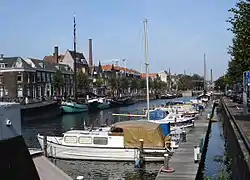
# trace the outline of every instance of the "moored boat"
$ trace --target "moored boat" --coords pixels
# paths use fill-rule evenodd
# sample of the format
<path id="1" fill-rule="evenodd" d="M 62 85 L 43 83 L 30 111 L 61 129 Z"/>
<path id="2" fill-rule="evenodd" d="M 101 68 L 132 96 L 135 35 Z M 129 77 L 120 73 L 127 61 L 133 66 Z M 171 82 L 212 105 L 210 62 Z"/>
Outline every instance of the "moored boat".
<path id="1" fill-rule="evenodd" d="M 61 107 L 64 113 L 79 113 L 88 111 L 88 106 L 85 104 L 81 104 L 74 102 L 62 102 L 61 105 Z"/>
<path id="2" fill-rule="evenodd" d="M 166 141 L 170 141 L 168 137 L 164 136 L 159 124 L 145 121 L 127 121 L 125 122 L 120 122 L 112 125 L 112 127 L 106 129 L 104 128 L 85 130 L 73 130 L 65 132 L 62 137 L 52 136 L 47 136 L 47 152 L 50 157 L 66 159 L 94 160 L 111 161 L 134 161 L 139 152 L 138 153 L 138 148 L 140 145 L 140 139 L 143 139 L 144 148 L 144 152 L 153 155 L 145 157 L 145 161 L 163 161 L 163 154 L 170 152 L 166 145 Z M 38 134 L 37 137 L 40 144 L 43 149 L 44 146 L 44 136 Z M 170 143 L 172 147 L 176 146 L 175 141 Z"/>

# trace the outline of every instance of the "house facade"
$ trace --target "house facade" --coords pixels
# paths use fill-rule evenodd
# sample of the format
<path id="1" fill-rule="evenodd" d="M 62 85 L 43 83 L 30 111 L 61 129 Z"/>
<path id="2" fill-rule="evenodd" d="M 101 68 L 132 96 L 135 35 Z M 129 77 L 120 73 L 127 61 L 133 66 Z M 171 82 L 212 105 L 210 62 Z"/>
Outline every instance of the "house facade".
<path id="1" fill-rule="evenodd" d="M 53 97 L 55 90 L 53 86 L 53 78 L 54 74 L 57 70 L 61 71 L 64 77 L 64 85 L 60 89 L 60 95 L 64 95 L 62 94 L 66 93 L 69 95 L 73 95 L 73 72 L 71 68 L 67 65 L 53 64 L 49 62 L 36 59 L 30 58 L 25 59 L 20 57 L 0 57 L 0 98 L 21 98 L 28 97 L 33 99 L 37 98 L 46 97 Z"/>

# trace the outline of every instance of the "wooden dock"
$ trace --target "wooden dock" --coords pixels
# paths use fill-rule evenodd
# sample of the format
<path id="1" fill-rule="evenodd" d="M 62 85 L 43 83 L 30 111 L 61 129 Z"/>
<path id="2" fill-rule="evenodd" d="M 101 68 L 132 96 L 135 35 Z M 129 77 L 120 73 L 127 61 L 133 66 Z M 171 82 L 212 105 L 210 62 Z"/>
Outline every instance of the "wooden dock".
<path id="1" fill-rule="evenodd" d="M 32 157 L 33 161 L 35 165 L 40 178 L 40 180 L 74 180 L 70 177 L 64 172 L 56 166 L 49 160 L 44 156 L 42 151 L 34 149 L 29 149 L 29 151 Z"/>
<path id="2" fill-rule="evenodd" d="M 169 161 L 169 167 L 174 169 L 175 170 L 173 173 L 169 173 L 159 172 L 156 178 L 156 180 L 170 179 L 173 180 L 195 180 L 198 171 L 199 165 L 199 163 L 194 163 L 194 146 L 200 145 L 199 144 L 199 138 L 204 137 L 204 141 L 205 140 L 205 136 L 208 128 L 209 122 L 206 117 L 207 113 L 211 113 L 212 110 L 209 106 L 202 114 L 199 119 L 195 121 L 195 127 L 191 129 L 188 133 L 186 137 L 187 141 L 180 144 L 180 147 L 175 151 L 173 155 Z"/>

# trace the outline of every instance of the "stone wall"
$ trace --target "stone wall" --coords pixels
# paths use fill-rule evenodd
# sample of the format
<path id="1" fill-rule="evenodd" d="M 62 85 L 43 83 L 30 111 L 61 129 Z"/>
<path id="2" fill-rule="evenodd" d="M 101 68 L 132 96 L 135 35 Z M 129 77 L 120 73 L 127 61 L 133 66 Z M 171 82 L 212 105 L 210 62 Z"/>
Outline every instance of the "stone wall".
<path id="1" fill-rule="evenodd" d="M 236 126 L 234 116 L 233 117 L 223 98 L 222 97 L 220 102 L 221 108 L 221 114 L 222 112 L 224 122 L 223 123 L 224 135 L 226 139 L 226 148 L 227 154 L 229 158 L 229 162 L 231 162 L 232 179 L 235 180 L 245 180 L 249 179 L 250 175 L 249 160 L 249 152 L 243 142 L 244 141 L 241 135 Z"/>

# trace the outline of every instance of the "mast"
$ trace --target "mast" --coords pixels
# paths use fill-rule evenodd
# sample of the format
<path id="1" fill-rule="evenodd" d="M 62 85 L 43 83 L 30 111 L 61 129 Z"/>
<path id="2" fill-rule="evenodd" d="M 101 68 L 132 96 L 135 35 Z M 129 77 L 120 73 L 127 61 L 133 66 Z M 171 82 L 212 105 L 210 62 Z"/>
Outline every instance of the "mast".
<path id="1" fill-rule="evenodd" d="M 76 73 L 76 25 L 75 14 L 74 16 L 73 23 L 74 29 L 73 27 L 74 31 L 73 29 L 74 43 L 73 47 L 74 45 L 73 49 L 74 48 L 73 50 L 74 52 L 73 54 L 74 64 L 73 68 L 74 72 L 74 84 L 73 82 L 74 88 L 74 98 L 76 102 L 77 100 L 77 84 L 76 80 L 77 82 Z"/>
<path id="2" fill-rule="evenodd" d="M 146 73 L 146 82 L 147 98 L 147 119 L 150 120 L 149 105 L 149 69 L 148 54 L 148 38 L 147 23 L 147 19 L 145 19 L 143 23 L 144 23 L 144 35 L 145 51 L 145 57 Z"/>
<path id="3" fill-rule="evenodd" d="M 206 92 L 206 55 L 204 52 L 204 95 Z"/>

